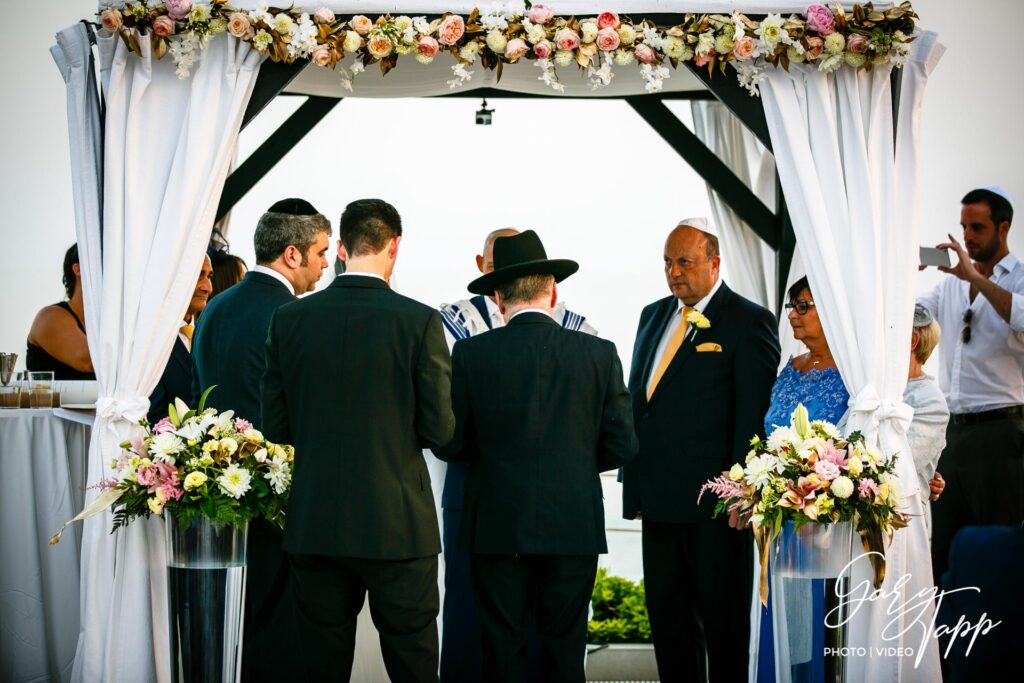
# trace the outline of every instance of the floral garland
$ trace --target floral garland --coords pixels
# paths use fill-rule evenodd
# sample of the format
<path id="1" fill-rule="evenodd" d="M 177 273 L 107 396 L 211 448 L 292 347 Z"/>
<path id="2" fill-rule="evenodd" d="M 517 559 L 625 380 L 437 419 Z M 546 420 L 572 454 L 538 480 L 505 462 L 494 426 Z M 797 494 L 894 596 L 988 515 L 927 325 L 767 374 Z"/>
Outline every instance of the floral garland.
<path id="1" fill-rule="evenodd" d="M 273 61 L 289 63 L 305 58 L 320 66 L 338 69 L 344 86 L 351 90 L 354 76 L 376 62 L 384 75 L 394 68 L 400 55 L 412 55 L 420 64 L 429 64 L 442 52 L 449 52 L 456 61 L 448 85 L 454 89 L 472 78 L 474 64 L 500 73 L 503 65 L 532 59 L 542 72 L 538 79 L 558 92 L 565 92 L 555 70 L 575 64 L 586 73 L 593 90 L 609 85 L 615 74 L 612 69 L 637 63 L 648 92 L 660 92 L 673 67 L 684 61 L 724 73 L 728 64 L 736 70 L 740 84 L 756 96 L 766 64 L 788 69 L 791 63 L 807 62 L 828 73 L 844 66 L 869 69 L 888 62 L 900 68 L 906 60 L 917 16 L 909 2 L 878 12 L 870 3 L 854 6 L 852 14 L 817 3 L 809 5 L 802 15 L 769 14 L 758 22 L 742 14 L 685 14 L 679 24 L 664 28 L 647 19 L 635 22 L 610 11 L 591 18 L 560 17 L 547 5 L 517 2 L 485 10 L 475 9 L 466 17 L 448 12 L 437 18 L 382 15 L 374 20 L 360 14 L 344 20 L 325 7 L 311 14 L 264 6 L 250 12 L 233 9 L 226 0 L 131 0 L 110 5 L 99 14 L 103 30 L 119 34 L 132 51 L 141 55 L 140 39 L 148 38 L 157 59 L 170 52 L 180 78 L 186 78 L 210 35 L 228 33 L 246 42 Z M 350 67 L 338 67 L 348 54 L 355 58 Z"/>

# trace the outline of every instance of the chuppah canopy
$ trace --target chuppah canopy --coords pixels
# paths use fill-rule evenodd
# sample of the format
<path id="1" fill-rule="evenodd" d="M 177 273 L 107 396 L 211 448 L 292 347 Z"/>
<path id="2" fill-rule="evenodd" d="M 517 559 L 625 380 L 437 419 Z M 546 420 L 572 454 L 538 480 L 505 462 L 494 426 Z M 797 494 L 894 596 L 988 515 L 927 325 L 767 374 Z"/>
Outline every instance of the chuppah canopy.
<path id="1" fill-rule="evenodd" d="M 823 245 L 804 252 L 812 285 L 835 309 L 822 314 L 828 336 L 844 349 L 837 356 L 859 426 L 880 439 L 887 456 L 906 443 L 901 434 L 908 415 L 900 399 L 905 380 L 912 292 L 906 271 L 916 240 L 918 111 L 929 67 L 908 70 L 912 98 L 900 108 L 897 152 L 893 148 L 893 103 L 889 95 L 889 69 L 907 59 L 911 36 L 899 28 L 913 25 L 908 6 L 877 2 L 874 13 L 819 10 L 804 19 L 805 3 L 763 0 L 724 2 L 713 0 L 615 2 L 609 7 L 581 0 L 554 4 L 552 15 L 535 14 L 536 24 L 552 28 L 529 36 L 523 5 L 475 9 L 474 2 L 302 2 L 273 16 L 252 0 L 224 4 L 170 0 L 165 5 L 101 1 L 100 78 L 106 109 L 102 120 L 88 68 L 67 72 L 78 241 L 84 245 L 82 269 L 90 348 L 101 389 L 89 466 L 89 481 L 106 480 L 134 421 L 144 416 L 193 288 L 244 113 L 263 60 L 313 62 L 289 87 L 301 92 L 378 90 L 382 96 L 417 96 L 417 87 L 460 89 L 474 83 L 559 94 L 570 87 L 629 88 L 628 94 L 697 87 L 698 81 L 680 63 L 714 72 L 714 79 L 740 79 L 750 92 L 765 91 L 771 142 L 799 238 Z M 151 525 L 139 524 L 110 535 L 108 513 L 86 522 L 82 563 L 82 628 L 74 680 L 168 680 L 163 538 Z M 851 253 L 857 278 L 869 284 L 866 302 L 853 303 Z M 422 85 L 423 69 L 437 70 L 443 84 Z M 914 64 L 935 63 L 935 51 L 914 57 Z M 101 183 L 94 176 L 99 158 L 103 161 Z M 381 77 L 359 72 L 380 66 Z"/>

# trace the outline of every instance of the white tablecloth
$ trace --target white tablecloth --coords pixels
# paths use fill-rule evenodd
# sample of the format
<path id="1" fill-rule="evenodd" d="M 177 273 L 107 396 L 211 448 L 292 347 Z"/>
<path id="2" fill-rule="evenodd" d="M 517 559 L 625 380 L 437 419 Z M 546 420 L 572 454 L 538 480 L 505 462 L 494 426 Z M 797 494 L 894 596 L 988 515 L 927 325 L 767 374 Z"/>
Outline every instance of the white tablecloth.
<path id="1" fill-rule="evenodd" d="M 85 485 L 85 466 L 90 427 L 54 416 L 51 409 L 0 410 L 0 682 L 69 681 L 79 634 L 79 564 L 81 524 L 69 526 L 60 544 L 49 547 L 48 540 L 63 524 L 82 509 Z"/>

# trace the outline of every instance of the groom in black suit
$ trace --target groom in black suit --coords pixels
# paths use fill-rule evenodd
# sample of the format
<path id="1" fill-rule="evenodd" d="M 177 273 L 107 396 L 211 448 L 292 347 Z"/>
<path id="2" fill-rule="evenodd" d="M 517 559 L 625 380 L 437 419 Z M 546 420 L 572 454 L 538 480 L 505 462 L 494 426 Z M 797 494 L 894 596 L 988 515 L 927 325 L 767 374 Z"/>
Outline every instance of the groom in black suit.
<path id="1" fill-rule="evenodd" d="M 469 284 L 473 294 L 493 295 L 507 324 L 486 334 L 458 341 L 453 350 L 453 403 L 457 426 L 452 444 L 436 452 L 443 460 L 469 463 L 459 545 L 471 554 L 471 572 L 481 610 L 483 681 L 525 681 L 527 677 L 527 637 L 534 618 L 541 643 L 543 679 L 571 683 L 583 682 L 587 616 L 599 555 L 607 551 L 600 472 L 621 466 L 635 455 L 637 447 L 621 366 L 613 343 L 587 334 L 564 329 L 550 316 L 557 299 L 557 283 L 578 270 L 575 261 L 547 259 L 541 242 L 532 230 L 515 236 L 498 238 L 494 244 L 494 270 Z"/>
<path id="2" fill-rule="evenodd" d="M 266 337 L 275 309 L 313 288 L 327 264 L 325 256 L 331 232 L 330 221 L 305 200 L 292 198 L 278 201 L 262 215 L 256 227 L 254 241 L 257 265 L 237 284 L 213 299 L 198 321 L 192 358 L 195 364 L 195 399 L 208 387 L 215 386 L 206 403 L 222 411 L 229 410 L 260 428 L 260 380 L 266 368 Z M 288 569 L 281 529 L 265 519 L 253 519 L 248 529 L 246 594 L 242 678 L 248 683 L 285 680 L 294 672 L 293 654 L 303 636 L 293 617 L 293 602 L 287 593 Z"/>
<path id="3" fill-rule="evenodd" d="M 705 218 L 682 220 L 667 238 L 664 253 L 665 274 L 672 295 L 647 306 L 641 314 L 629 382 L 640 452 L 623 473 L 623 511 L 625 519 L 642 519 L 644 577 L 648 609 L 660 679 L 668 683 L 705 680 L 735 683 L 747 680 L 753 572 L 753 539 L 750 531 L 731 529 L 724 519 L 711 520 L 713 505 L 705 499 L 698 509 L 697 499 L 701 484 L 737 463 L 744 463 L 751 437 L 761 433 L 781 355 L 774 315 L 731 291 L 719 278 L 718 236 Z"/>
<path id="4" fill-rule="evenodd" d="M 283 541 L 291 561 L 291 579 L 300 620 L 312 629 L 295 661 L 297 680 L 345 681 L 350 676 L 355 643 L 356 621 L 367 593 L 387 672 L 392 681 L 437 681 L 438 661 L 437 617 L 439 609 L 437 577 L 440 538 L 432 491 L 422 449 L 439 447 L 449 441 L 453 432 L 450 359 L 438 311 L 391 291 L 389 284 L 403 230 L 397 210 L 382 200 L 358 200 L 348 205 L 340 219 L 341 252 L 348 268 L 323 291 L 276 309 L 267 339 L 267 368 L 262 381 L 262 429 L 268 440 L 295 445 L 295 467 Z"/>

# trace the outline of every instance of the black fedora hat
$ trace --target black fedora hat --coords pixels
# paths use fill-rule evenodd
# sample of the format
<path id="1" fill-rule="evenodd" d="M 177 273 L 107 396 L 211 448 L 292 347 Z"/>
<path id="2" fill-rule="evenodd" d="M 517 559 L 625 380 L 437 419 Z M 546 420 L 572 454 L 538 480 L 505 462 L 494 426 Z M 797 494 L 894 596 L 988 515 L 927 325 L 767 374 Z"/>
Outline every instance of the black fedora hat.
<path id="1" fill-rule="evenodd" d="M 557 283 L 562 281 L 577 271 L 580 266 L 575 261 L 564 259 L 548 259 L 544 247 L 536 233 L 530 229 L 517 235 L 496 238 L 493 247 L 494 270 L 474 280 L 467 287 L 472 294 L 492 295 L 497 287 L 518 278 L 529 275 L 546 274 L 553 275 Z"/>

